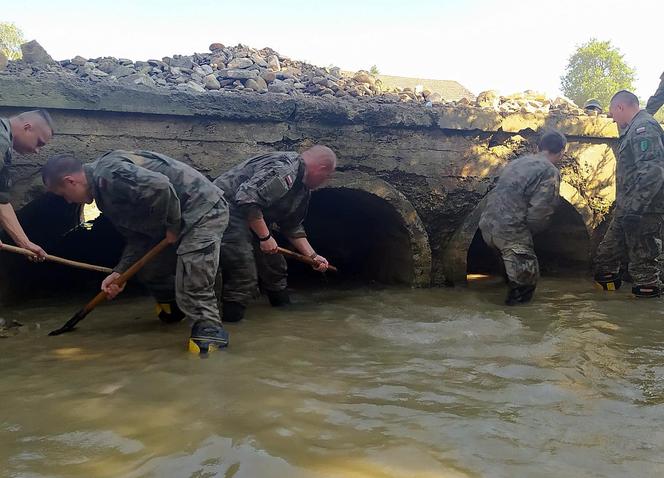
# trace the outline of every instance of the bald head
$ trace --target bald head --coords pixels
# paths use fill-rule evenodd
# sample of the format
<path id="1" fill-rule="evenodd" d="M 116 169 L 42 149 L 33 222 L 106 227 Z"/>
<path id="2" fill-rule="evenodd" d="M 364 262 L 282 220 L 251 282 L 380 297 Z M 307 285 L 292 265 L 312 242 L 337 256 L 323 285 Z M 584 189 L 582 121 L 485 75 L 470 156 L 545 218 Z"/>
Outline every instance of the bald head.
<path id="1" fill-rule="evenodd" d="M 22 154 L 31 153 L 38 153 L 41 148 L 49 142 L 53 135 L 53 124 L 50 115 L 44 110 L 31 110 L 9 118 L 13 139 L 13 149 Z"/>
<path id="2" fill-rule="evenodd" d="M 335 153 L 328 147 L 320 145 L 316 145 L 304 151 L 301 155 L 305 164 L 305 175 L 303 181 L 308 188 L 315 189 L 326 183 L 335 170 L 337 159 Z"/>
<path id="3" fill-rule="evenodd" d="M 626 128 L 630 123 L 636 114 L 640 111 L 640 107 L 638 97 L 632 92 L 625 90 L 621 90 L 612 97 L 610 104 L 609 112 L 611 116 L 620 128 Z"/>

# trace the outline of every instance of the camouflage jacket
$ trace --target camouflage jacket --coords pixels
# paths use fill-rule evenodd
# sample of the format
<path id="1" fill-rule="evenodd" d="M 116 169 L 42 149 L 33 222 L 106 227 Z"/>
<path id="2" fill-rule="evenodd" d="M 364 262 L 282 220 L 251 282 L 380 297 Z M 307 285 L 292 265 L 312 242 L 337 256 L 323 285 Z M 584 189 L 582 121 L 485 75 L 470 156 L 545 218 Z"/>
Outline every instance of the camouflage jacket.
<path id="1" fill-rule="evenodd" d="M 268 225 L 276 224 L 285 235 L 294 238 L 307 236 L 302 223 L 306 217 L 311 191 L 303 182 L 305 167 L 302 158 L 296 152 L 275 152 L 255 156 L 233 168 L 219 177 L 214 183 L 222 190 L 232 209 L 245 215 L 249 220 L 263 217 Z"/>
<path id="2" fill-rule="evenodd" d="M 654 116 L 664 103 L 664 72 L 660 77 L 660 83 L 655 93 L 649 99 L 645 108 L 648 113 Z"/>
<path id="3" fill-rule="evenodd" d="M 661 127 L 653 117 L 642 109 L 634 118 L 622 134 L 619 141 L 616 174 L 616 216 L 633 215 L 639 215 L 647 213 L 664 213 L 664 132 Z"/>
<path id="4" fill-rule="evenodd" d="M 0 204 L 5 204 L 9 203 L 12 184 L 11 172 L 12 156 L 12 146 L 13 140 L 10 125 L 7 119 L 0 118 Z"/>
<path id="5" fill-rule="evenodd" d="M 167 229 L 178 232 L 181 239 L 204 215 L 221 202 L 223 207 L 227 207 L 221 191 L 199 172 L 187 165 L 164 155 L 148 151 L 133 152 L 117 150 L 106 153 L 95 161 L 84 166 L 85 173 L 98 207 L 126 239 L 127 243 L 121 259 L 114 270 L 122 273 L 145 252 L 146 244 L 163 238 Z M 177 251 L 179 255 L 188 252 L 180 245 Z"/>
<path id="6" fill-rule="evenodd" d="M 524 232 L 529 231 L 534 234 L 546 228 L 557 206 L 560 188 L 560 174 L 557 168 L 548 160 L 543 153 L 519 157 L 512 161 L 504 168 L 496 185 L 487 198 L 487 203 L 480 220 L 480 229 L 502 239 L 507 240 L 523 237 Z"/>

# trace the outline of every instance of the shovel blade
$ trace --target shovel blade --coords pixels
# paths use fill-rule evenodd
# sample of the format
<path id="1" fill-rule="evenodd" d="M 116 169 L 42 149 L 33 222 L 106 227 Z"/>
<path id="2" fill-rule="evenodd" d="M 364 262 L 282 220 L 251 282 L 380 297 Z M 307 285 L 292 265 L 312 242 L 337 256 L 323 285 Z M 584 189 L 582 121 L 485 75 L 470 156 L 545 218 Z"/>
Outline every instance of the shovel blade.
<path id="1" fill-rule="evenodd" d="M 83 309 L 81 309 L 70 319 L 61 327 L 48 333 L 49 336 L 56 336 L 65 333 L 69 332 L 75 329 L 76 324 L 81 320 L 87 315 Z"/>

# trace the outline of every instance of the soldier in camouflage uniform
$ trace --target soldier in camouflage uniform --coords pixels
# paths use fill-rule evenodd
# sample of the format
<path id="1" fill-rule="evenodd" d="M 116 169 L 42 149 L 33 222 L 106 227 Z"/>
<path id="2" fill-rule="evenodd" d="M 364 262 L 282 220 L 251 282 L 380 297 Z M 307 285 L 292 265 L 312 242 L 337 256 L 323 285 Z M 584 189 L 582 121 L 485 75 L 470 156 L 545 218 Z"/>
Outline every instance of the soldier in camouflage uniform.
<path id="1" fill-rule="evenodd" d="M 660 83 L 656 91 L 649 99 L 646 105 L 646 110 L 650 115 L 655 115 L 664 103 L 664 72 L 660 77 Z"/>
<path id="2" fill-rule="evenodd" d="M 533 234 L 540 232 L 546 228 L 556 208 L 559 196 L 560 182 L 560 174 L 555 164 L 559 163 L 565 151 L 566 141 L 565 136 L 556 131 L 549 131 L 542 134 L 538 143 L 539 153 L 520 157 L 512 161 L 504 168 L 496 185 L 489 195 L 485 208 L 481 216 L 479 226 L 483 237 L 486 243 L 500 252 L 507 276 L 509 290 L 505 304 L 512 305 L 529 302 L 533 295 L 539 275 L 539 267 L 533 244 Z"/>
<path id="3" fill-rule="evenodd" d="M 36 153 L 52 138 L 53 132 L 52 122 L 49 114 L 43 110 L 34 110 L 17 115 L 8 119 L 0 118 L 0 227 L 5 230 L 16 244 L 37 254 L 38 260 L 43 260 L 47 253 L 39 246 L 30 241 L 19 223 L 10 201 L 12 185 L 11 169 L 13 160 L 13 150 L 21 154 Z"/>
<path id="4" fill-rule="evenodd" d="M 228 207 L 222 192 L 195 169 L 170 157 L 149 151 L 116 151 L 108 152 L 92 163 L 83 165 L 77 159 L 66 155 L 50 158 L 43 170 L 43 179 L 49 190 L 74 203 L 90 203 L 94 200 L 100 210 L 126 239 L 126 246 L 114 272 L 103 281 L 102 288 L 113 299 L 122 289 L 112 282 L 152 246 L 165 236 L 175 246 L 154 261 L 146 265 L 139 274 L 139 278 L 148 288 L 157 301 L 160 318 L 167 322 L 180 320 L 185 316 L 194 321 L 189 347 L 201 352 L 227 346 L 229 336 L 222 327 L 214 287 L 219 261 L 221 237 L 228 223 Z"/>
<path id="5" fill-rule="evenodd" d="M 328 260 L 316 254 L 307 239 L 303 224 L 307 211 L 311 190 L 323 185 L 329 178 L 336 166 L 336 156 L 328 147 L 315 146 L 300 154 L 293 152 L 277 152 L 258 155 L 240 164 L 218 178 L 214 184 L 223 190 L 230 207 L 230 222 L 222 241 L 221 271 L 223 276 L 222 315 L 225 321 L 240 321 L 249 302 L 255 296 L 258 274 L 272 306 L 286 305 L 290 302 L 287 291 L 287 267 L 283 256 L 277 254 L 277 244 L 269 228 L 276 226 L 298 251 L 316 261 L 315 270 L 324 271 L 328 268 Z"/>
<path id="6" fill-rule="evenodd" d="M 622 132 L 619 142 L 616 175 L 616 199 L 614 215 L 606 234 L 598 248 L 596 256 L 596 281 L 606 290 L 615 290 L 621 286 L 620 267 L 622 259 L 626 254 L 633 283 L 632 292 L 638 297 L 658 297 L 662 293 L 657 258 L 661 252 L 661 235 L 664 216 L 664 131 L 649 113 L 640 109 L 638 99 L 633 93 L 623 90 L 614 95 L 610 107 L 610 113 Z"/>

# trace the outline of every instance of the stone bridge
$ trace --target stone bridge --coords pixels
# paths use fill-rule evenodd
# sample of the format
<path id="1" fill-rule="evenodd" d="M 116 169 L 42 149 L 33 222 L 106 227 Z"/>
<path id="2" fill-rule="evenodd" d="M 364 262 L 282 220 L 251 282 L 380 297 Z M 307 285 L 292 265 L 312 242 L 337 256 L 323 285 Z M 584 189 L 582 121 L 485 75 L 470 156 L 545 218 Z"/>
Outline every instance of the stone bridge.
<path id="1" fill-rule="evenodd" d="M 276 150 L 300 150 L 316 142 L 328 145 L 339 154 L 339 171 L 329 186 L 313 194 L 308 223 L 310 237 L 317 250 L 339 266 L 345 279 L 422 287 L 464 283 L 467 273 L 492 272 L 496 264 L 476 234 L 483 201 L 506 162 L 533 147 L 536 131 L 544 126 L 557 128 L 566 134 L 570 143 L 563 171 L 562 203 L 548 232 L 535 239 L 544 274 L 556 274 L 571 270 L 587 274 L 590 258 L 614 198 L 614 159 L 615 126 L 605 117 L 533 114 L 506 114 L 474 107 L 387 103 L 371 100 L 228 92 L 193 94 L 146 88 L 32 79 L 20 79 L 0 76 L 0 117 L 31 108 L 48 108 L 58 129 L 52 142 L 37 156 L 16 157 L 16 184 L 14 201 L 33 241 L 42 243 L 49 252 L 112 265 L 123 245 L 111 227 L 99 219 L 91 230 L 70 230 L 78 221 L 78 212 L 56 199 L 44 194 L 38 170 L 48 155 L 68 151 L 87 161 L 110 149 L 152 149 L 185 161 L 212 178 L 255 153 Z M 34 290 L 43 281 L 54 281 L 63 272 L 56 266 L 27 266 L 23 260 L 0 254 L 0 292 L 5 298 Z M 81 282 L 91 277 L 80 272 Z"/>

